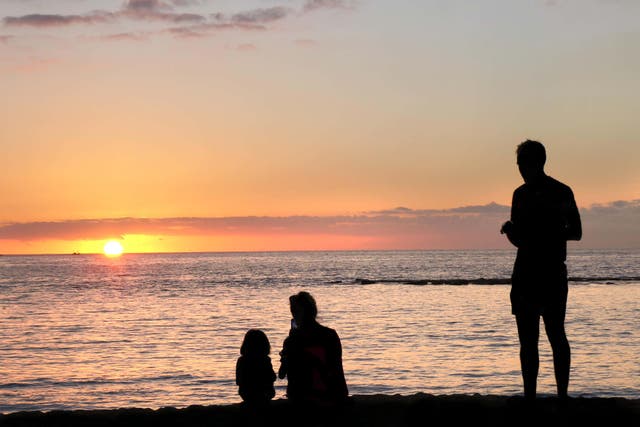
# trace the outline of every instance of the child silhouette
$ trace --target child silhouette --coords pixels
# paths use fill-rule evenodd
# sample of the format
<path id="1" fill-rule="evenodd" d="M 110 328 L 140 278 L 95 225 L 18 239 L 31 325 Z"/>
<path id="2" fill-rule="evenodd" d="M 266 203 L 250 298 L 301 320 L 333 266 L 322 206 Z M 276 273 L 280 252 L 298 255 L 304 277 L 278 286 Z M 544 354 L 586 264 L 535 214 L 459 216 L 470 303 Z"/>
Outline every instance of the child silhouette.
<path id="1" fill-rule="evenodd" d="M 236 383 L 239 387 L 239 394 L 242 398 L 244 402 L 255 404 L 266 403 L 275 396 L 274 382 L 276 378 L 269 355 L 270 351 L 270 344 L 266 335 L 263 331 L 256 329 L 251 329 L 246 332 L 240 351 L 241 355 L 238 359 L 236 366 Z"/>

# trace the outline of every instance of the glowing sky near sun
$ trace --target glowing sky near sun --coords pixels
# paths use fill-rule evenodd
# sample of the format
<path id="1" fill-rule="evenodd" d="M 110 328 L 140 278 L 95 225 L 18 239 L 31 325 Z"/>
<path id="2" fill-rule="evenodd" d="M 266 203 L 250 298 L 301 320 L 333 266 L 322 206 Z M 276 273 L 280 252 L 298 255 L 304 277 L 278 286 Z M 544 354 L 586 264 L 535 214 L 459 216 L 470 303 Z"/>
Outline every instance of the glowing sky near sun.
<path id="1" fill-rule="evenodd" d="M 0 253 L 101 251 L 105 241 L 128 235 L 140 251 L 361 248 L 471 247 L 503 244 L 488 239 L 491 222 L 458 238 L 447 221 L 420 229 L 379 220 L 350 229 L 314 227 L 295 230 L 296 221 L 357 217 L 402 206 L 415 210 L 446 211 L 466 206 L 509 205 L 513 189 L 521 183 L 514 160 L 515 145 L 526 138 L 541 139 L 549 151 L 548 173 L 572 186 L 579 205 L 594 217 L 594 229 L 605 236 L 593 245 L 638 245 L 640 224 L 633 220 L 640 194 L 640 128 L 636 125 L 640 102 L 640 2 L 630 1 L 382 1 L 300 0 L 292 1 L 58 0 L 0 1 L 0 148 Z M 235 234 L 215 228 L 150 229 L 113 225 L 113 219 L 217 218 L 221 221 L 259 217 L 285 219 L 278 229 L 259 228 L 259 221 Z M 624 201 L 624 221 L 607 223 L 594 204 L 617 209 L 615 201 Z M 71 233 L 50 224 L 74 224 Z M 86 222 L 103 224 L 100 233 Z"/>

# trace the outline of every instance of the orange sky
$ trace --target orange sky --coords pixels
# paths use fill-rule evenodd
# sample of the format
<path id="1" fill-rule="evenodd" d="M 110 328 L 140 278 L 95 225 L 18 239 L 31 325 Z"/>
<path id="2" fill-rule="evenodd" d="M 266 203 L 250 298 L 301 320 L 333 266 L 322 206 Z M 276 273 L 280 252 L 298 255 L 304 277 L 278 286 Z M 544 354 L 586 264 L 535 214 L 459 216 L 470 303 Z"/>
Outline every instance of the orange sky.
<path id="1" fill-rule="evenodd" d="M 312 227 L 287 232 L 254 226 L 249 232 L 225 233 L 207 228 L 190 233 L 115 225 L 98 235 L 91 228 L 68 234 L 41 230 L 84 220 L 202 218 L 324 218 L 329 224 L 337 217 L 363 216 L 400 206 L 417 210 L 446 211 L 465 206 L 509 205 L 512 190 L 521 183 L 514 160 L 515 145 L 529 137 L 544 142 L 548 150 L 547 172 L 572 187 L 581 208 L 625 200 L 624 216 L 636 209 L 633 201 L 640 199 L 640 130 L 635 117 L 640 110 L 639 3 L 590 0 L 583 2 L 464 2 L 286 1 L 201 2 L 92 0 L 87 2 L 33 0 L 29 2 L 3 2 L 0 7 L 1 166 L 0 195 L 0 253 L 98 252 L 106 239 L 123 237 L 128 251 L 355 249 L 508 246 L 488 232 L 490 223 L 503 221 L 502 213 L 486 219 L 487 225 L 458 237 L 446 223 L 407 230 L 405 222 L 382 225 L 376 222 L 359 232 Z M 597 237 L 591 245 L 637 246 L 640 223 L 631 216 L 607 226 L 597 210 L 589 210 Z M 30 232 L 19 236 L 11 227 L 22 223 Z"/>

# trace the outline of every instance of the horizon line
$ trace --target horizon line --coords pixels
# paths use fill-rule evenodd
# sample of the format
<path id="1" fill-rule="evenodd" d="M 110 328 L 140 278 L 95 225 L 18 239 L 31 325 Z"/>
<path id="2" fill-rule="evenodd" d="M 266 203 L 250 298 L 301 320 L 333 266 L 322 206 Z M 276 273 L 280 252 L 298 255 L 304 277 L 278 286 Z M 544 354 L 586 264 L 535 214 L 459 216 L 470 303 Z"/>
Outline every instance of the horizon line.
<path id="1" fill-rule="evenodd" d="M 115 257 L 110 257 L 101 252 L 90 252 L 40 253 L 0 253 L 0 257 L 37 256 L 103 256 L 107 258 L 117 259 L 123 256 L 130 255 L 150 255 L 195 254 L 238 254 L 273 253 L 324 252 L 458 252 L 465 251 L 469 252 L 492 251 L 517 251 L 518 248 L 432 248 L 430 249 L 304 249 L 282 250 L 258 250 L 198 251 L 168 251 L 164 252 L 160 251 L 140 252 L 124 252 L 120 255 Z M 583 251 L 594 250 L 607 251 L 640 250 L 640 246 L 633 246 L 631 247 L 593 247 L 575 248 L 572 250 Z"/>

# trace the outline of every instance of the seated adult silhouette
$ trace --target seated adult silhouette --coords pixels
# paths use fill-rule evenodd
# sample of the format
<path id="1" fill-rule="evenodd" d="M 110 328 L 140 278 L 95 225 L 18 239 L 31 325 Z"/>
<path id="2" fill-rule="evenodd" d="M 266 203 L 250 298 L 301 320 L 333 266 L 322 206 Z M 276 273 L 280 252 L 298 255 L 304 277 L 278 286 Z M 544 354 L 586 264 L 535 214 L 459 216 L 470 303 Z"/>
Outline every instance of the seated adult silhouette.
<path id="1" fill-rule="evenodd" d="M 288 378 L 287 396 L 292 402 L 325 405 L 334 405 L 345 401 L 348 395 L 348 391 L 343 369 L 341 341 L 336 331 L 320 324 L 316 321 L 317 311 L 317 305 L 310 293 L 304 291 L 291 296 L 289 300 L 292 317 L 292 326 L 280 352 L 281 364 L 278 373 L 280 379 Z"/>

